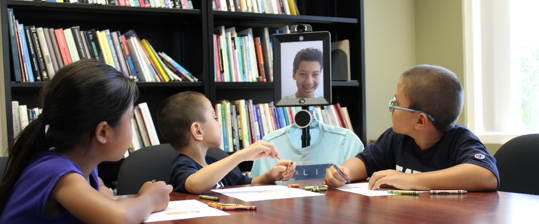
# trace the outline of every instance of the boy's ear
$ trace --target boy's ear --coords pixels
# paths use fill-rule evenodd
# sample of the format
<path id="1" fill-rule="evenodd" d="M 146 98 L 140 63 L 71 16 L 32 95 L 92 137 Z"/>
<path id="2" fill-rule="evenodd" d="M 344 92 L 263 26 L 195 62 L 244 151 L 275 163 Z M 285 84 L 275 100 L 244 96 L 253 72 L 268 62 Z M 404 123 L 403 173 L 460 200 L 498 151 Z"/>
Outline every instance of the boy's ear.
<path id="1" fill-rule="evenodd" d="M 106 121 L 99 122 L 95 130 L 95 137 L 98 143 L 99 142 L 101 144 L 105 144 L 107 140 L 108 135 L 110 135 L 110 128 L 111 128 L 107 123 Z"/>
<path id="2" fill-rule="evenodd" d="M 201 129 L 201 125 L 197 122 L 193 122 L 190 128 L 190 132 L 194 139 L 199 141 L 203 140 L 203 131 Z"/>
<path id="3" fill-rule="evenodd" d="M 424 130 L 427 126 L 430 121 L 428 117 L 423 113 L 418 113 L 417 122 L 416 120 L 415 128 L 417 131 Z"/>

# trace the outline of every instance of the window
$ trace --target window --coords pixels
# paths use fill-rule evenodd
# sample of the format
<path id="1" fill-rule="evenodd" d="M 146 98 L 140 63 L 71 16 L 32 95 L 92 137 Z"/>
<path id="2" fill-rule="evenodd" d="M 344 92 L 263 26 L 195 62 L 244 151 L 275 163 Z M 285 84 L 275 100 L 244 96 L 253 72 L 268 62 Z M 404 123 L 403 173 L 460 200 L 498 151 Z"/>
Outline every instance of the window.
<path id="1" fill-rule="evenodd" d="M 539 0 L 465 0 L 465 17 L 466 79 L 467 125 L 473 131 L 486 143 L 503 143 L 515 136 L 532 132 L 539 132 L 539 29 L 531 24 L 539 20 Z"/>

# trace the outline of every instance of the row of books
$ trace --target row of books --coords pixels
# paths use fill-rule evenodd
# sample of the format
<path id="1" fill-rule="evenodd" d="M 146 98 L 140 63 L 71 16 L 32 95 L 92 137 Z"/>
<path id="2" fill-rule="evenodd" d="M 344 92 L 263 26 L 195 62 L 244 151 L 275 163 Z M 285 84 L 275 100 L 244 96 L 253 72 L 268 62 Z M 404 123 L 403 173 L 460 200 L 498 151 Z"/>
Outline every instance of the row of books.
<path id="1" fill-rule="evenodd" d="M 133 29 L 123 34 L 118 31 L 102 30 L 81 30 L 79 26 L 75 26 L 68 28 L 47 28 L 31 26 L 25 26 L 15 19 L 13 8 L 8 8 L 11 50 L 14 73 L 16 82 L 25 82 L 46 81 L 52 78 L 59 69 L 67 65 L 82 59 L 92 59 L 101 61 L 114 67 L 128 77 L 137 80 L 148 82 L 188 81 L 195 82 L 199 80 L 164 52 L 156 52 L 148 40 L 139 38 Z"/>
<path id="2" fill-rule="evenodd" d="M 220 147 L 227 152 L 234 152 L 249 146 L 271 132 L 285 127 L 294 123 L 294 117 L 297 112 L 301 110 L 301 107 L 276 107 L 271 103 L 253 104 L 252 100 L 241 99 L 232 101 L 223 100 L 215 105 L 216 116 L 222 127 L 222 141 Z M 320 122 L 331 125 L 348 129 L 353 130 L 347 108 L 341 107 L 338 102 L 337 104 L 325 106 L 316 106 L 310 108 L 315 118 Z"/>
<path id="3" fill-rule="evenodd" d="M 289 27 L 285 26 L 270 32 L 267 27 L 262 29 L 254 30 L 250 28 L 237 32 L 235 27 L 224 28 L 226 26 L 219 26 L 214 29 L 215 31 L 213 36 L 214 46 L 214 66 L 215 82 L 273 82 L 273 54 L 271 36 L 275 33 L 289 33 Z"/>
<path id="4" fill-rule="evenodd" d="M 261 13 L 275 14 L 296 15 L 300 15 L 297 5 L 296 0 L 213 0 L 212 3 L 213 10 L 220 11 L 244 12 Z"/>
<path id="5" fill-rule="evenodd" d="M 155 126 L 148 107 L 147 103 L 145 102 L 139 104 L 134 107 L 134 115 L 131 120 L 132 124 L 132 130 L 133 136 L 132 143 L 130 148 L 134 151 L 138 150 L 141 148 L 155 145 L 159 145 L 160 143 Z M 128 156 L 127 152 L 124 157 Z"/>
<path id="6" fill-rule="evenodd" d="M 12 101 L 13 128 L 14 136 L 18 136 L 18 135 L 27 125 L 38 117 L 42 110 L 41 108 L 28 108 L 27 105 L 19 105 L 19 101 Z"/>
<path id="7" fill-rule="evenodd" d="M 90 4 L 111 5 L 123 6 L 138 7 L 142 7 L 165 8 L 190 9 L 194 9 L 193 5 L 191 0 L 34 0 L 37 1 L 51 2 L 74 3 Z"/>

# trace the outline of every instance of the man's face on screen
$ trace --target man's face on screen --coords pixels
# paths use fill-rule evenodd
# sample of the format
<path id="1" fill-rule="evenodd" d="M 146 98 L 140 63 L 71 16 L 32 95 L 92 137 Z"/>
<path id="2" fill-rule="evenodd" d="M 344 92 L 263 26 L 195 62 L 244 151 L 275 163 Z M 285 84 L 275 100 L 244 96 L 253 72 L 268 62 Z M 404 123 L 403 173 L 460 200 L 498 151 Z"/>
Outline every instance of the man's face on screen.
<path id="1" fill-rule="evenodd" d="M 320 82 L 321 70 L 321 65 L 316 61 L 301 61 L 296 72 L 292 75 L 295 81 L 298 89 L 296 93 L 296 98 L 315 98 L 315 91 L 318 87 Z"/>

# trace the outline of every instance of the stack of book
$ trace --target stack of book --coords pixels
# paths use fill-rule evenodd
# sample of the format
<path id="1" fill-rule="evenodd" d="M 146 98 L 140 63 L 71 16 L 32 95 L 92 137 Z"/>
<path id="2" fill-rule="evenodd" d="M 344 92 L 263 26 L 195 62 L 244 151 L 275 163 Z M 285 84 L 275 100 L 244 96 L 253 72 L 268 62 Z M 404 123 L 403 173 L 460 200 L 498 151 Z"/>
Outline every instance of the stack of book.
<path id="1" fill-rule="evenodd" d="M 216 82 L 273 82 L 273 55 L 271 39 L 271 35 L 277 33 L 289 33 L 289 27 L 285 26 L 270 32 L 267 27 L 260 29 L 256 34 L 251 27 L 236 33 L 235 27 L 225 28 L 225 26 L 216 27 L 213 37 L 214 43 L 214 73 Z"/>
<path id="2" fill-rule="evenodd" d="M 193 5 L 191 0 L 43 0 L 41 1 L 53 2 L 90 4 L 111 5 L 123 6 L 136 7 L 142 7 L 165 8 L 188 9 L 194 9 Z"/>
<path id="3" fill-rule="evenodd" d="M 297 5 L 296 0 L 212 0 L 212 4 L 213 10 L 220 11 L 244 12 L 261 13 L 275 14 L 296 15 L 300 15 Z"/>
<path id="4" fill-rule="evenodd" d="M 160 143 L 155 126 L 148 107 L 147 103 L 143 102 L 134 107 L 134 115 L 131 121 L 132 123 L 132 129 L 133 137 L 131 147 L 133 151 L 139 150 L 141 148 L 155 145 L 159 145 Z M 126 153 L 125 157 L 129 155 Z"/>
<path id="5" fill-rule="evenodd" d="M 27 105 L 19 105 L 19 101 L 12 101 L 13 129 L 14 133 L 14 137 L 18 136 L 19 133 L 31 122 L 36 119 L 41 113 L 42 109 L 40 108 L 27 108 Z"/>
<path id="6" fill-rule="evenodd" d="M 253 104 L 252 100 L 241 99 L 232 101 L 222 100 L 215 105 L 216 116 L 222 127 L 222 141 L 220 147 L 227 152 L 234 152 L 242 149 L 261 139 L 266 135 L 273 131 L 283 128 L 294 123 L 294 116 L 302 107 L 276 107 L 271 103 Z M 349 129 L 353 131 L 347 108 L 341 107 L 338 102 L 337 104 L 325 106 L 315 106 L 310 108 L 315 118 L 320 122 L 330 125 Z"/>
<path id="7" fill-rule="evenodd" d="M 131 79 L 150 82 L 188 81 L 195 82 L 199 80 L 164 52 L 156 52 L 148 40 L 139 38 L 133 29 L 121 35 L 119 31 L 101 30 L 81 30 L 79 26 L 74 26 L 70 28 L 47 28 L 31 26 L 25 26 L 15 19 L 13 8 L 8 8 L 10 43 L 14 73 L 16 82 L 26 82 L 47 81 L 52 78 L 59 69 L 67 65 L 82 59 L 92 59 L 101 61 L 115 68 Z"/>

